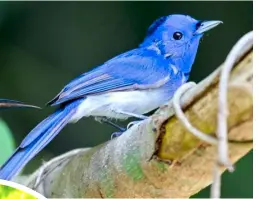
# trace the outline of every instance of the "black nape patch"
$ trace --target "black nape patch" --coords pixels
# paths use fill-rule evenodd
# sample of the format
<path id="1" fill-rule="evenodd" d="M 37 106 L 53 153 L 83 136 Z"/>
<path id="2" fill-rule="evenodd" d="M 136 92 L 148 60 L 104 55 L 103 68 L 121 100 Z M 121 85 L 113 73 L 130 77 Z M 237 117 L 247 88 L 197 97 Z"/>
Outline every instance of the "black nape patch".
<path id="1" fill-rule="evenodd" d="M 201 26 L 202 22 L 203 21 L 198 21 L 198 23 L 196 25 L 196 30 Z"/>
<path id="2" fill-rule="evenodd" d="M 165 22 L 168 17 L 169 16 L 165 16 L 161 17 L 156 20 L 152 23 L 148 29 L 147 34 L 148 37 L 150 35 L 153 34 L 158 27 Z"/>

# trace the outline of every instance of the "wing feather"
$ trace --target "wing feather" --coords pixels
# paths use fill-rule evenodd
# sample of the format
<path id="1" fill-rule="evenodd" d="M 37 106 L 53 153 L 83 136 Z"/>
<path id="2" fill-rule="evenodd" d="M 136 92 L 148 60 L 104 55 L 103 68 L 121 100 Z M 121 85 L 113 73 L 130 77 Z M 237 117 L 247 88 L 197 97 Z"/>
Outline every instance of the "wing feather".
<path id="1" fill-rule="evenodd" d="M 171 68 L 167 66 L 168 62 L 167 64 L 164 59 L 154 58 L 154 55 L 149 53 L 148 56 L 142 56 L 140 52 L 136 51 L 137 52 L 126 53 L 125 56 L 121 55 L 107 62 L 91 71 L 88 72 L 81 75 L 77 78 L 73 80 L 52 100 L 47 104 L 52 105 L 56 105 L 60 104 L 76 99 L 106 92 L 120 91 L 125 90 L 131 90 L 150 89 L 159 87 L 163 85 L 169 81 L 170 76 L 173 72 Z"/>

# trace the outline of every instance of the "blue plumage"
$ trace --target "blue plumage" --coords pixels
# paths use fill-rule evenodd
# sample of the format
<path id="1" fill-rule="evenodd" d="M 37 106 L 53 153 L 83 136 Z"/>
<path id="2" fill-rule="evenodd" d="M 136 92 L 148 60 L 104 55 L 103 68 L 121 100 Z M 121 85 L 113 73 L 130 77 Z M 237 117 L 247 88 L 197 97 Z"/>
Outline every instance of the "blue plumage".
<path id="1" fill-rule="evenodd" d="M 48 103 L 48 105 L 59 105 L 60 108 L 34 128 L 25 138 L 13 154 L 0 169 L 0 179 L 10 180 L 14 176 L 39 152 L 54 138 L 67 123 L 75 122 L 84 117 L 90 116 L 123 119 L 130 117 L 145 118 L 144 114 L 157 108 L 168 101 L 173 95 L 176 89 L 188 80 L 189 74 L 196 55 L 200 39 L 204 32 L 218 25 L 221 21 L 197 21 L 189 16 L 181 15 L 170 15 L 158 19 L 149 27 L 146 38 L 137 48 L 117 56 L 92 70 L 81 75 L 73 80 L 65 86 L 57 96 Z"/>
<path id="2" fill-rule="evenodd" d="M 47 145 L 60 131 L 68 122 L 70 118 L 75 112 L 75 108 L 80 102 L 80 100 L 71 103 L 67 106 L 65 108 L 61 108 L 55 112 L 50 116 L 44 120 L 31 131 L 27 136 L 9 159 L 2 165 L 0 175 L 2 180 L 3 179 L 9 180 L 25 166 L 27 162 L 31 159 Z"/>
<path id="3" fill-rule="evenodd" d="M 98 67 L 92 71 L 86 73 L 77 78 L 68 84 L 58 96 L 48 103 L 50 105 L 55 105 L 63 103 L 84 96 L 109 92 L 112 90 L 120 91 L 132 89 L 137 90 L 146 85 L 154 84 L 159 81 L 163 81 L 165 77 L 173 72 L 172 68 L 168 68 L 168 61 L 157 55 L 153 50 L 149 50 L 145 48 L 139 48 L 123 54 L 118 56 L 111 60 Z M 161 67 L 153 67 L 158 64 Z M 157 75 L 152 75 L 155 73 Z"/>

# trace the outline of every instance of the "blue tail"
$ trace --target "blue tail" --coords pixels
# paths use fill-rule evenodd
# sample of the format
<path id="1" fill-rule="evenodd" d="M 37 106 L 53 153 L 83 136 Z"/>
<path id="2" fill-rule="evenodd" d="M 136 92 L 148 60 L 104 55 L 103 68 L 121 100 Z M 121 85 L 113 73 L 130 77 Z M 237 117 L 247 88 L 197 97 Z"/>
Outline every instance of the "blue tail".
<path id="1" fill-rule="evenodd" d="M 7 180 L 11 180 L 11 178 L 19 173 L 25 165 L 45 147 L 61 130 L 69 121 L 75 113 L 78 106 L 81 102 L 81 100 L 77 100 L 68 104 L 62 108 L 59 109 L 35 127 L 25 138 L 9 159 L 1 166 L 0 171 L 0 179 Z"/>

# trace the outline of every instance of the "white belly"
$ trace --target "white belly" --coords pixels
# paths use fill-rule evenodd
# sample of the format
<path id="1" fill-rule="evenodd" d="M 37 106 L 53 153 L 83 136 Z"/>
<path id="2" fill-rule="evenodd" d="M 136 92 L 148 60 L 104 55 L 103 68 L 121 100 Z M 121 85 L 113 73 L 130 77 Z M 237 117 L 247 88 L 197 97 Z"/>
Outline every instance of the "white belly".
<path id="1" fill-rule="evenodd" d="M 120 114 L 119 111 L 128 112 L 136 114 L 144 114 L 149 112 L 157 108 L 166 102 L 167 99 L 163 96 L 163 92 L 160 90 L 151 90 L 149 91 L 136 91 L 118 92 L 114 92 L 102 94 L 94 96 L 88 96 L 79 106 L 76 113 L 72 119 L 71 117 L 71 122 L 75 122 L 83 117 L 92 116 L 105 116 L 110 118 L 121 119 L 126 119 L 130 117 L 124 114 Z"/>

